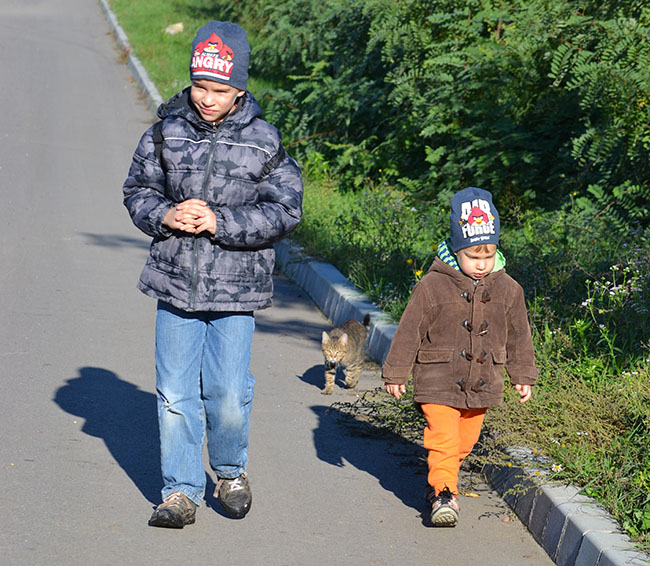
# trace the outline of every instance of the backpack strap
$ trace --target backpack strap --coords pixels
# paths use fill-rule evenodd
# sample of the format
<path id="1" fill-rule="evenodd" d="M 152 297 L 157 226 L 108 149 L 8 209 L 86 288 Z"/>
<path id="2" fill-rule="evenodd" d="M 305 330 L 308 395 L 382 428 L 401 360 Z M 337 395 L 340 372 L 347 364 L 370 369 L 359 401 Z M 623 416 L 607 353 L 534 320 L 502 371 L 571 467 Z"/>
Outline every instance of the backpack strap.
<path id="1" fill-rule="evenodd" d="M 158 121 L 153 124 L 153 128 L 152 135 L 154 146 L 154 154 L 156 159 L 160 164 L 163 170 L 166 170 L 161 158 L 162 156 L 162 149 L 164 138 L 162 132 L 162 121 Z"/>
<path id="2" fill-rule="evenodd" d="M 281 145 L 279 150 L 268 160 L 263 169 L 261 177 L 262 178 L 269 174 L 270 172 L 278 166 L 281 161 L 285 158 L 286 154 L 285 150 Z"/>

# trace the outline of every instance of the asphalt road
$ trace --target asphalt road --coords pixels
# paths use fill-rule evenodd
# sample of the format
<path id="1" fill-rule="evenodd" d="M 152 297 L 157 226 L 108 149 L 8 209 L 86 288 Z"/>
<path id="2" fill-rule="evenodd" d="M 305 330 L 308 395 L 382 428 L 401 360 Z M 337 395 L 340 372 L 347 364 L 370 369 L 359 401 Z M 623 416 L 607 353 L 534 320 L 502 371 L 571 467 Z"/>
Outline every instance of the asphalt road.
<path id="1" fill-rule="evenodd" d="M 148 240 L 133 227 L 121 202 L 121 189 L 135 145 L 152 118 L 120 58 L 99 4 L 85 0 L 1 0 L 0 5 L 0 191 L 0 265 L 0 370 L 2 389 L 0 400 L 0 477 L 2 512 L 0 531 L 0 565 L 254 564 L 277 565 L 465 564 L 535 566 L 552 563 L 494 492 L 478 484 L 474 489 L 481 497 L 461 499 L 461 521 L 458 528 L 443 530 L 426 527 L 424 500 L 425 466 L 421 447 L 364 430 L 354 432 L 341 424 L 334 402 L 354 400 L 356 394 L 338 386 L 332 398 L 320 395 L 323 377 L 319 334 L 330 325 L 300 289 L 278 275 L 275 307 L 258 315 L 252 369 L 257 381 L 252 420 L 250 468 L 254 499 L 251 514 L 241 522 L 225 518 L 210 493 L 198 512 L 196 524 L 179 531 L 149 528 L 146 521 L 159 498 L 160 483 L 153 367 L 154 301 L 140 294 L 134 287 L 147 253 Z M 361 377 L 361 390 L 379 386 L 378 372 L 369 367 Z"/>

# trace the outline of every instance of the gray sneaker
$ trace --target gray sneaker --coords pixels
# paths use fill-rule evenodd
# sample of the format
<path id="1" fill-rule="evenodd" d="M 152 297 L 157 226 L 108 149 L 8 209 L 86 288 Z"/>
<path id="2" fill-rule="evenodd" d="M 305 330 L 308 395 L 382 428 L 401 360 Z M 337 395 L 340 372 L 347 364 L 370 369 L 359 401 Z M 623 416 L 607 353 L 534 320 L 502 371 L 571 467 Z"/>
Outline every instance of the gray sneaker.
<path id="1" fill-rule="evenodd" d="M 430 501 L 432 505 L 431 514 L 430 516 L 432 524 L 437 527 L 455 527 L 458 522 L 459 514 L 459 504 L 457 495 L 451 493 L 451 491 L 446 487 L 435 497 L 430 497 Z"/>
<path id="2" fill-rule="evenodd" d="M 219 478 L 215 490 L 215 497 L 217 497 L 225 513 L 233 518 L 242 518 L 247 514 L 250 509 L 252 501 L 252 495 L 246 471 L 239 476 L 231 479 L 225 478 Z"/>
<path id="3" fill-rule="evenodd" d="M 165 497 L 161 504 L 156 507 L 149 521 L 149 526 L 172 528 L 182 528 L 186 525 L 195 523 L 195 514 L 197 505 L 184 494 L 180 492 L 175 492 Z"/>

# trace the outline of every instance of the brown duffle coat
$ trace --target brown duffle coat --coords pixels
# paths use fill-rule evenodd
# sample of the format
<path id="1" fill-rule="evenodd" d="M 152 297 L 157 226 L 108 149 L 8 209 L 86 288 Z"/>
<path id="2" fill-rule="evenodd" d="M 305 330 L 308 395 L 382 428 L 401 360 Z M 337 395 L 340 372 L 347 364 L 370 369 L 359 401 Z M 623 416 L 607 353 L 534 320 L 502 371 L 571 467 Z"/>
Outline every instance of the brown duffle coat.
<path id="1" fill-rule="evenodd" d="M 503 398 L 505 368 L 512 384 L 534 384 L 538 376 L 523 291 L 520 285 L 503 270 L 492 273 L 476 281 L 436 258 L 429 271 L 415 287 L 410 300 L 402 316 L 383 367 L 383 380 L 389 384 L 405 384 L 412 372 L 414 380 L 414 400 L 418 403 L 435 403 L 460 408 L 483 408 L 500 404 Z"/>

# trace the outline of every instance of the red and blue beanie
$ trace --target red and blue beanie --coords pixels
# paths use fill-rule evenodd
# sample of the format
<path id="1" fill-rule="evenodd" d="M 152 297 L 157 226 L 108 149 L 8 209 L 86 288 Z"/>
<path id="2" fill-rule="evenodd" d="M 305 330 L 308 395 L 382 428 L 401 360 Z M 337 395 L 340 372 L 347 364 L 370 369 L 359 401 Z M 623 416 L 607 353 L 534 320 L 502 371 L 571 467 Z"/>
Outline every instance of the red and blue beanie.
<path id="1" fill-rule="evenodd" d="M 199 29 L 193 41 L 192 48 L 192 55 L 189 68 L 191 80 L 197 80 L 206 79 L 229 85 L 241 90 L 247 90 L 248 72 L 250 53 L 250 48 L 246 33 L 239 25 L 229 22 L 212 21 Z"/>
<path id="2" fill-rule="evenodd" d="M 492 196 L 490 192 L 479 188 L 469 187 L 460 191 L 453 196 L 451 201 L 450 224 L 450 248 L 455 253 L 464 248 L 485 244 L 494 244 L 498 245 L 499 241 L 500 226 L 499 215 L 492 201 Z"/>

